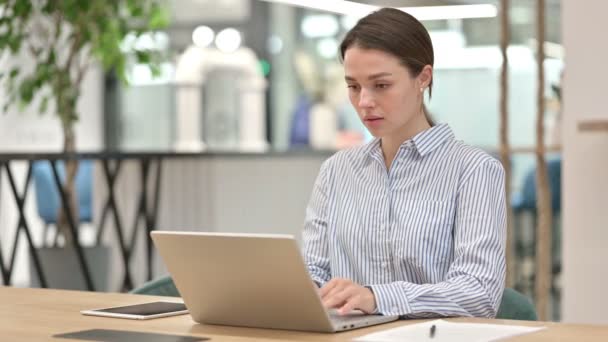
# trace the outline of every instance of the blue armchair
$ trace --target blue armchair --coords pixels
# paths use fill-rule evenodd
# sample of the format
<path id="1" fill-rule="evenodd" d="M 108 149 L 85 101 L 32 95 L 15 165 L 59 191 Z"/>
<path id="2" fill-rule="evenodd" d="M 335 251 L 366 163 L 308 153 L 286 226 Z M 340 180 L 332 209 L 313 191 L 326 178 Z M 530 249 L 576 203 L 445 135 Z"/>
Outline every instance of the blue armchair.
<path id="1" fill-rule="evenodd" d="M 33 175 L 37 210 L 45 225 L 43 236 L 43 241 L 47 241 L 46 240 L 50 226 L 56 224 L 58 211 L 61 203 L 59 193 L 55 182 L 51 165 L 49 161 L 38 161 L 33 163 L 32 171 Z M 92 201 L 93 173 L 93 160 L 80 160 L 78 171 L 76 178 L 76 186 L 78 198 L 79 217 L 81 222 L 90 223 L 93 217 Z M 63 162 L 58 162 L 58 173 L 63 182 L 65 182 L 65 166 Z M 54 239 L 56 243 L 59 232 Z"/>

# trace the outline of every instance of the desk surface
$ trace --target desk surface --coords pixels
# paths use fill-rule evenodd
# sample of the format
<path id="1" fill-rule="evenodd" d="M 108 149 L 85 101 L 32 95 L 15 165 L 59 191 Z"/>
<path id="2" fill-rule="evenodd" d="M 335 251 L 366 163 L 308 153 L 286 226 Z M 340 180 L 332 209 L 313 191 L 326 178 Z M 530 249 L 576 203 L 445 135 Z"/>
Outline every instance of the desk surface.
<path id="1" fill-rule="evenodd" d="M 159 299 L 172 300 L 167 297 L 157 297 L 125 294 L 88 292 L 0 287 L 0 335 L 3 340 L 23 341 L 28 340 L 46 340 L 57 334 L 92 329 L 109 329 L 206 337 L 213 341 L 274 341 L 281 340 L 304 341 L 348 341 L 355 337 L 380 330 L 418 322 L 414 320 L 405 320 L 364 329 L 334 334 L 325 334 L 205 325 L 195 323 L 188 315 L 184 315 L 143 321 L 87 316 L 80 315 L 79 311 L 85 309 L 141 303 Z M 556 323 L 457 318 L 448 320 L 456 321 L 537 326 L 547 326 L 547 329 L 532 334 L 515 337 L 512 341 L 608 341 L 608 326 L 579 325 Z"/>

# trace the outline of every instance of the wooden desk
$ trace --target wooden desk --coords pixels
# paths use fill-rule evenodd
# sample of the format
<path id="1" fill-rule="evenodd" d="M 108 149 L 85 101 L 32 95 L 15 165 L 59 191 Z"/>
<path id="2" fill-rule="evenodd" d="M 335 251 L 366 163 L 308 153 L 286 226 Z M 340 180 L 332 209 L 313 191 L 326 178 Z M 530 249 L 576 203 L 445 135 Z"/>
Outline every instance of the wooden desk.
<path id="1" fill-rule="evenodd" d="M 49 340 L 56 334 L 92 329 L 108 329 L 208 337 L 212 342 L 231 341 L 274 341 L 281 340 L 304 341 L 349 341 L 355 337 L 380 330 L 418 322 L 413 320 L 405 320 L 369 328 L 334 334 L 326 334 L 273 330 L 195 324 L 189 315 L 185 315 L 142 321 L 86 316 L 80 315 L 79 310 L 101 307 L 142 303 L 157 299 L 172 300 L 167 297 L 158 297 L 124 294 L 69 291 L 45 289 L 27 289 L 7 287 L 0 287 L 0 339 L 6 341 Z M 457 318 L 449 320 L 457 321 L 538 326 L 547 326 L 547 330 L 511 339 L 515 341 L 608 341 L 608 326 L 576 325 L 556 323 Z"/>

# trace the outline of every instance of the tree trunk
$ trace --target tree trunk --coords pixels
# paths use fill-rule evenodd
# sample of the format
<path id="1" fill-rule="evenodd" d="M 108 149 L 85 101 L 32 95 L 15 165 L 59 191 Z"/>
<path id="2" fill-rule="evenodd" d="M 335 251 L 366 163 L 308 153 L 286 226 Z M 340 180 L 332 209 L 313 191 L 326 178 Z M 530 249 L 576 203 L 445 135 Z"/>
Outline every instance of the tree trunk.
<path id="1" fill-rule="evenodd" d="M 507 216 L 507 228 L 506 261 L 507 266 L 506 287 L 513 287 L 514 283 L 514 265 L 515 261 L 514 256 L 513 233 L 513 211 L 510 204 L 511 192 L 511 166 L 509 136 L 508 93 L 508 59 L 507 50 L 510 38 L 509 0 L 501 0 L 501 35 L 500 46 L 503 60 L 502 65 L 500 83 L 500 135 L 500 153 L 501 161 L 505 170 L 505 185 Z"/>
<path id="2" fill-rule="evenodd" d="M 62 187 L 69 205 L 77 236 L 80 222 L 78 200 L 78 195 L 76 187 L 76 177 L 78 169 L 78 160 L 74 158 L 70 158 L 65 161 L 65 182 Z M 68 218 L 63 207 L 63 201 L 62 205 L 59 209 L 57 223 L 58 232 L 61 232 L 64 237 L 66 246 L 74 243 L 70 229 Z M 76 151 L 76 138 L 72 122 L 64 123 L 62 123 L 64 135 L 64 153 L 68 154 L 74 154 Z"/>
<path id="3" fill-rule="evenodd" d="M 544 90 L 544 73 L 543 64 L 544 58 L 545 22 L 544 18 L 545 8 L 545 0 L 537 0 L 537 61 L 538 75 L 536 128 L 537 132 L 536 143 L 537 147 L 536 152 L 536 157 L 537 203 L 538 223 L 536 234 L 537 238 L 536 255 L 536 282 L 535 286 L 536 298 L 536 305 L 540 320 L 544 321 L 548 320 L 548 307 L 552 273 L 551 257 L 552 219 L 552 214 L 551 199 L 545 155 L 544 134 L 544 113 L 545 109 Z"/>

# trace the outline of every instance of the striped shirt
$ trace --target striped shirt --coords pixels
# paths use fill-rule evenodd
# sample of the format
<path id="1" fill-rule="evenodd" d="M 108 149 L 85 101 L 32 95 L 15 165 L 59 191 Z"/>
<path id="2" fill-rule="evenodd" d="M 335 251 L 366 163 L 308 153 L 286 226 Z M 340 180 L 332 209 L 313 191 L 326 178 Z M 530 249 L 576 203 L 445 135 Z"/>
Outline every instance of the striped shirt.
<path id="1" fill-rule="evenodd" d="M 506 210 L 504 183 L 504 171 L 500 162 L 479 149 L 468 146 L 456 139 L 447 124 L 440 124 L 418 134 L 401 145 L 389 169 L 385 165 L 379 138 L 363 146 L 340 151 L 322 164 L 307 210 L 303 234 L 303 252 L 306 265 L 313 280 L 321 286 L 333 278 L 347 278 L 361 285 L 370 286 L 376 298 L 377 311 L 382 314 L 408 317 L 461 316 L 494 317 L 502 297 L 505 276 Z"/>

